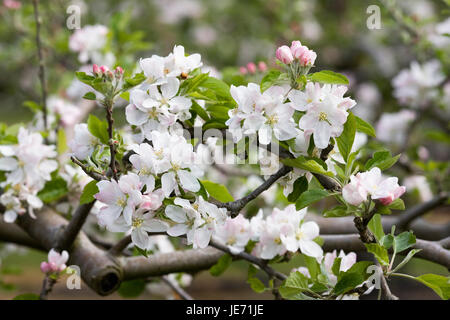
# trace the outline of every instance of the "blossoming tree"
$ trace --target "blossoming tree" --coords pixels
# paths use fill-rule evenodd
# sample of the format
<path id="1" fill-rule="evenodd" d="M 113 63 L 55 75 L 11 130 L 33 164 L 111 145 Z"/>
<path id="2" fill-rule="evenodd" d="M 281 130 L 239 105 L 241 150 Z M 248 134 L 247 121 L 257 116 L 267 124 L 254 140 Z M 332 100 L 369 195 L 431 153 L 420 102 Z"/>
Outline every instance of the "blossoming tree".
<path id="1" fill-rule="evenodd" d="M 72 266 L 77 266 L 86 285 L 101 295 L 109 295 L 133 280 L 145 281 L 158 276 L 183 298 L 191 298 L 181 287 L 187 286 L 195 272 L 209 269 L 212 275 L 219 276 L 237 259 L 248 262 L 248 283 L 255 292 L 271 291 L 276 299 L 355 299 L 374 290 L 384 299 L 398 299 L 387 284 L 392 277 L 404 277 L 428 286 L 444 300 L 450 297 L 448 277 L 428 273 L 418 276 L 401 273 L 400 269 L 414 257 L 426 259 L 450 268 L 449 234 L 436 241 L 418 239 L 409 226 L 414 219 L 448 200 L 447 192 L 391 217 L 384 216 L 406 208 L 401 198 L 408 190 L 386 172 L 401 158 L 380 147 L 364 152 L 365 141 L 376 138 L 376 131 L 369 123 L 352 113 L 358 102 L 347 95 L 348 79 L 344 75 L 328 70 L 314 71 L 315 61 L 322 56 L 297 40 L 276 50 L 277 67 L 269 69 L 264 62 L 257 67 L 263 75 L 261 82 L 225 81 L 206 72 L 200 54 L 187 54 L 183 46 L 177 44 L 167 56 L 155 55 L 137 60 L 134 69 L 126 70 L 114 63 L 115 57 L 102 51 L 106 43 L 107 27 L 86 26 L 72 34 L 69 47 L 85 65 L 77 74 L 74 83 L 83 94 L 83 107 L 61 100 L 43 99 L 41 104 L 35 104 L 35 119 L 29 125 L 0 127 L 0 207 L 1 213 L 0 240 L 20 244 L 48 252 L 48 261 L 41 264 L 44 282 L 40 298 L 45 300 L 57 280 Z M 436 64 L 432 62 L 422 67 L 414 63 L 394 79 L 395 95 L 400 101 L 418 107 L 436 95 L 430 89 L 425 96 L 411 86 L 435 87 L 445 79 L 443 75 L 436 76 Z M 248 177 L 250 173 L 257 182 L 244 187 L 236 199 L 226 177 Z M 278 188 L 280 201 L 250 211 L 251 205 Z M 279 272 L 279 264 L 290 260 L 301 255 L 303 263 L 288 273 Z M 368 251 L 373 257 L 371 261 L 358 260 L 356 252 Z M 251 64 L 240 73 L 256 73 L 256 64 Z M 38 32 L 37 44 L 39 55 L 42 49 Z M 126 119 L 118 126 L 116 117 Z M 45 89 L 45 76 L 40 77 Z M 317 211 L 318 202 L 325 204 Z"/>

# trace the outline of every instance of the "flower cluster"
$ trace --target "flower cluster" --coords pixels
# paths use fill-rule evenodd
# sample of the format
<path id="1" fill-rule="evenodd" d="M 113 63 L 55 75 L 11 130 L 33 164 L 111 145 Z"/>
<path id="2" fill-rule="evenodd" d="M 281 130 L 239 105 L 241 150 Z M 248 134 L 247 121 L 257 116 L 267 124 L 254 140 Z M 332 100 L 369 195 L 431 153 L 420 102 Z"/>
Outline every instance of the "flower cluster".
<path id="1" fill-rule="evenodd" d="M 300 66 L 305 67 L 309 66 L 313 66 L 316 59 L 318 55 L 312 50 L 307 47 L 302 45 L 300 41 L 293 41 L 290 47 L 284 45 L 280 47 L 276 50 L 276 56 L 278 60 L 285 64 L 290 64 L 297 60 Z"/>
<path id="2" fill-rule="evenodd" d="M 358 206 L 366 200 L 369 195 L 371 199 L 377 199 L 384 205 L 388 205 L 401 196 L 407 189 L 403 186 L 399 186 L 397 177 L 382 178 L 381 171 L 378 167 L 374 167 L 370 171 L 359 173 L 350 177 L 350 183 L 343 188 L 342 193 L 345 201 L 353 205 Z"/>
<path id="3" fill-rule="evenodd" d="M 172 53 L 165 57 L 154 55 L 151 58 L 140 59 L 140 66 L 144 73 L 146 81 L 130 92 L 130 103 L 126 109 L 126 118 L 129 123 L 140 128 L 143 133 L 142 139 L 146 138 L 151 141 L 151 134 L 152 130 L 165 131 L 173 128 L 178 120 L 188 120 L 191 116 L 189 112 L 192 102 L 189 98 L 179 95 L 180 83 L 180 79 L 186 79 L 190 72 L 202 66 L 201 57 L 198 53 L 189 56 L 185 56 L 184 46 L 175 46 Z"/>
<path id="4" fill-rule="evenodd" d="M 59 253 L 53 249 L 51 249 L 48 254 L 48 262 L 46 261 L 42 262 L 40 266 L 41 271 L 46 274 L 57 273 L 59 273 L 63 271 L 67 268 L 66 264 L 69 258 L 69 255 L 67 251 L 62 251 L 62 253 Z"/>
<path id="5" fill-rule="evenodd" d="M 5 222 L 14 222 L 17 216 L 26 212 L 26 206 L 23 202 L 27 203 L 29 215 L 34 216 L 33 209 L 40 209 L 43 205 L 42 201 L 37 197 L 37 193 L 42 190 L 46 182 L 51 180 L 51 173 L 57 169 L 58 165 L 55 160 L 49 159 L 56 157 L 55 147 L 51 145 L 44 145 L 42 136 L 38 133 L 32 133 L 21 127 L 18 134 L 18 144 L 0 146 L 0 170 L 6 172 L 6 179 L 0 185 L 5 191 L 0 198 L 0 203 L 4 205 L 6 209 L 4 216 Z"/>

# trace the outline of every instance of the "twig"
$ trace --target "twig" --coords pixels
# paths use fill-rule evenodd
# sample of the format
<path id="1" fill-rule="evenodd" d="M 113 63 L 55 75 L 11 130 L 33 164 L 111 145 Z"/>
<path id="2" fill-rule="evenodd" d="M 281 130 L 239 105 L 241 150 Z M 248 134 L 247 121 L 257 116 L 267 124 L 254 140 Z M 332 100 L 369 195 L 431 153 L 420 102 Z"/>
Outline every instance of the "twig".
<path id="1" fill-rule="evenodd" d="M 381 298 L 383 299 L 381 300 L 399 300 L 399 298 L 393 294 L 392 293 L 388 284 L 385 276 L 382 269 L 378 263 L 377 261 L 378 268 L 381 275 L 380 280 L 381 287 L 380 289 L 382 294 Z"/>
<path id="2" fill-rule="evenodd" d="M 110 254 L 114 256 L 120 255 L 127 246 L 131 243 L 132 239 L 131 240 L 131 235 L 128 235 L 124 237 L 110 248 L 109 251 Z"/>
<path id="3" fill-rule="evenodd" d="M 59 238 L 55 248 L 59 251 L 64 250 L 69 250 L 78 235 L 84 224 L 91 210 L 95 203 L 95 200 L 90 203 L 79 205 L 70 221 L 67 225 L 63 227 L 61 236 Z"/>
<path id="4" fill-rule="evenodd" d="M 109 180 L 109 178 L 101 173 L 96 171 L 92 168 L 89 167 L 76 158 L 72 156 L 71 159 L 71 161 L 81 167 L 81 168 L 86 174 L 92 178 L 97 181 L 105 180 Z"/>
<path id="5" fill-rule="evenodd" d="M 285 175 L 291 171 L 293 167 L 284 166 L 265 181 L 256 189 L 246 196 L 240 199 L 231 202 L 223 203 L 216 204 L 220 207 L 227 208 L 231 212 L 231 216 L 236 216 L 249 202 L 253 200 L 262 193 L 271 187 L 277 180 Z"/>
<path id="6" fill-rule="evenodd" d="M 162 276 L 161 278 L 163 282 L 167 284 L 170 288 L 184 300 L 194 300 L 190 295 L 177 284 L 173 281 L 167 276 Z"/>
<path id="7" fill-rule="evenodd" d="M 440 206 L 446 202 L 448 198 L 448 193 L 444 192 L 429 201 L 420 204 L 413 207 L 400 215 L 397 223 L 397 227 L 401 230 L 405 230 L 413 220 L 430 211 Z"/>
<path id="8" fill-rule="evenodd" d="M 105 101 L 106 115 L 107 120 L 108 124 L 109 148 L 110 146 L 110 166 L 114 180 L 118 181 L 117 173 L 115 156 L 116 152 L 116 149 L 114 141 L 113 130 L 113 126 L 114 122 L 113 113 L 112 108 L 113 110 L 113 100 L 109 101 Z"/>
<path id="9" fill-rule="evenodd" d="M 41 102 L 43 114 L 44 126 L 45 131 L 48 129 L 47 112 L 46 99 L 47 101 L 47 87 L 45 75 L 45 67 L 43 55 L 40 35 L 41 19 L 39 15 L 39 0 L 33 0 L 34 16 L 36 24 L 36 42 L 38 54 L 39 64 L 39 75 L 41 86 Z"/>
<path id="10" fill-rule="evenodd" d="M 54 285 L 56 284 L 56 280 L 46 275 L 43 281 L 42 288 L 39 297 L 40 300 L 47 300 L 49 294 L 52 290 Z"/>
<path id="11" fill-rule="evenodd" d="M 278 279 L 282 281 L 288 278 L 287 276 L 275 270 L 269 266 L 266 261 L 258 258 L 250 254 L 243 252 L 236 254 L 232 253 L 230 249 L 225 245 L 221 244 L 214 240 L 211 240 L 209 245 L 213 247 L 229 254 L 233 256 L 250 262 L 256 265 L 266 272 L 270 276 Z"/>

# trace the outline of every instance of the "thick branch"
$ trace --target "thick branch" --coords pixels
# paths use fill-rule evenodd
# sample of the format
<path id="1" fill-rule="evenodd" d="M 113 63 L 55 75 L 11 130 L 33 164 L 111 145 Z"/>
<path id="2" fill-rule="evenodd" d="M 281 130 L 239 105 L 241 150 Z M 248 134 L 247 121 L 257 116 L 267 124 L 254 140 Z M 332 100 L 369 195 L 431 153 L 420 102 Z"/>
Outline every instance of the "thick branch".
<path id="1" fill-rule="evenodd" d="M 204 249 L 193 249 L 168 253 L 158 253 L 147 258 L 143 256 L 129 257 L 121 257 L 120 261 L 123 268 L 123 274 L 124 280 L 140 279 L 149 277 L 160 276 L 172 273 L 183 272 L 196 272 L 208 269 L 214 265 L 223 254 L 221 251 L 213 248 L 206 248 Z"/>
<path id="2" fill-rule="evenodd" d="M 430 211 L 440 206 L 446 202 L 448 198 L 448 193 L 443 193 L 429 201 L 422 203 L 411 208 L 402 214 L 398 218 L 397 227 L 402 230 L 407 229 L 409 225 L 413 220 Z"/>
<path id="3" fill-rule="evenodd" d="M 93 200 L 92 202 L 85 204 L 80 205 L 76 210 L 72 217 L 72 218 L 67 226 L 65 226 L 59 239 L 55 247 L 56 251 L 69 250 L 74 242 L 78 234 L 82 228 L 91 210 L 95 203 Z"/>

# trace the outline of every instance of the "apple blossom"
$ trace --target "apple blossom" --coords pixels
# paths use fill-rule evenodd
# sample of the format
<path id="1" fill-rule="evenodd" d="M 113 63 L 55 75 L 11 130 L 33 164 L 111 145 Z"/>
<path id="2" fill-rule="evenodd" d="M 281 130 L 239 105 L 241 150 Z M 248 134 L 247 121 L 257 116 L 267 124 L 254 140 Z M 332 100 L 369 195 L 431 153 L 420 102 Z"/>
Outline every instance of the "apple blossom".
<path id="1" fill-rule="evenodd" d="M 52 273 L 59 273 L 63 271 L 67 268 L 66 264 L 69 258 L 69 256 L 68 252 L 64 250 L 60 253 L 54 250 L 56 249 L 51 249 L 48 254 L 48 262 L 42 262 L 40 266 L 42 272 L 47 274 Z"/>
<path id="2" fill-rule="evenodd" d="M 234 218 L 229 217 L 225 220 L 224 224 L 218 226 L 214 236 L 218 241 L 228 246 L 232 253 L 235 254 L 242 252 L 250 239 L 250 221 L 240 214 Z"/>
<path id="3" fill-rule="evenodd" d="M 69 46 L 70 50 L 80 53 L 79 54 L 78 58 L 81 63 L 85 63 L 92 59 L 95 64 L 97 60 L 102 60 L 99 56 L 101 51 L 104 47 L 106 45 L 108 29 L 106 26 L 100 25 L 88 25 L 80 29 L 76 30 L 70 37 L 69 42 Z"/>
<path id="4" fill-rule="evenodd" d="M 338 107 L 338 99 L 332 95 L 328 95 L 323 101 L 317 103 L 313 103 L 305 115 L 300 118 L 299 125 L 300 129 L 304 130 L 305 134 L 313 134 L 315 146 L 320 149 L 324 149 L 328 146 L 330 138 L 339 136 L 343 130 L 343 126 L 347 119 L 348 113 L 343 109 Z"/>
<path id="5" fill-rule="evenodd" d="M 74 156 L 80 160 L 84 160 L 90 157 L 94 151 L 96 146 L 100 145 L 99 139 L 91 134 L 86 123 L 76 124 L 74 130 L 74 138 L 68 144 Z"/>
<path id="6" fill-rule="evenodd" d="M 395 177 L 383 178 L 381 174 L 381 170 L 376 166 L 369 171 L 350 176 L 350 183 L 343 187 L 342 193 L 345 200 L 351 204 L 357 206 L 366 201 L 368 196 L 375 200 L 378 199 L 383 205 L 387 205 L 402 195 L 406 190 L 404 186 L 398 186 L 398 178 Z"/>

